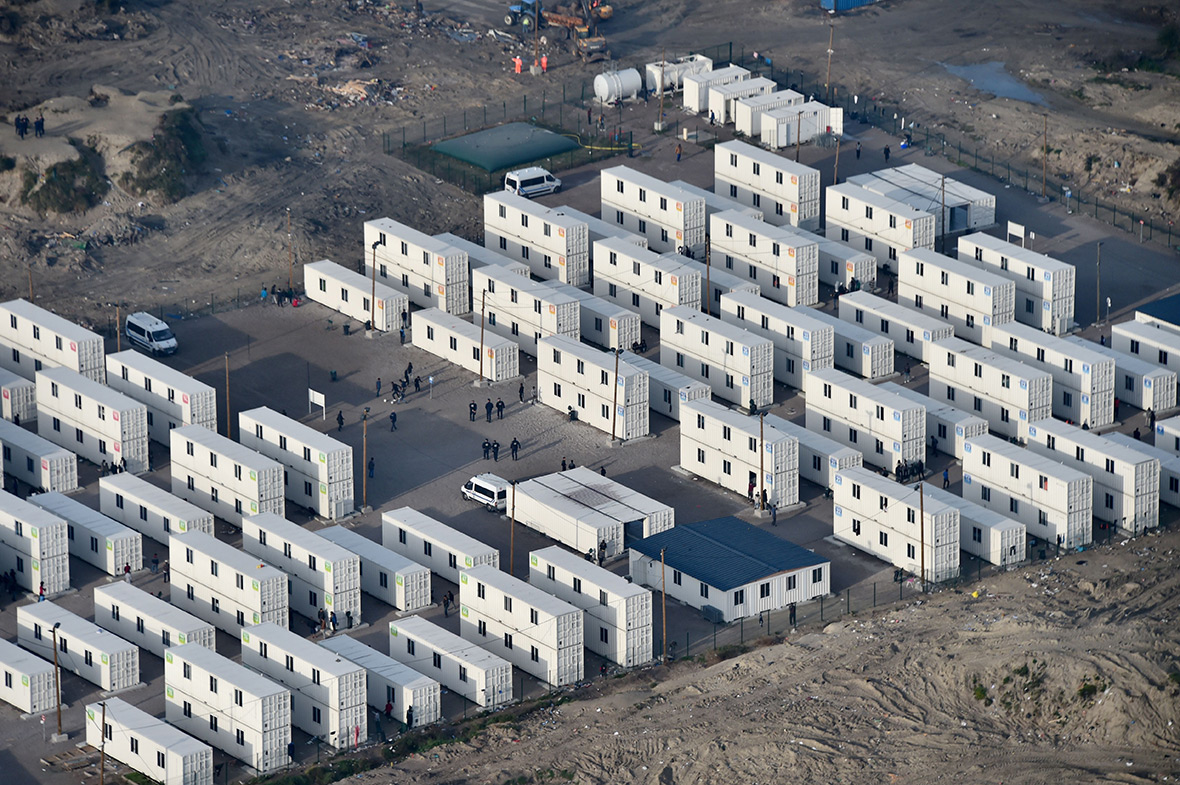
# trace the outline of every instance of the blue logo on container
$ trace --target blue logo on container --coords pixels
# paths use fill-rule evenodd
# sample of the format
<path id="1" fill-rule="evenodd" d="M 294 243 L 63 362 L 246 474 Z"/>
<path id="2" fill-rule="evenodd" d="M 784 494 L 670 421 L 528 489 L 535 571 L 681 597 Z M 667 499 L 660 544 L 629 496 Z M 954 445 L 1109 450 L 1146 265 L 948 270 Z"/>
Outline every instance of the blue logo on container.
<path id="1" fill-rule="evenodd" d="M 893 452 L 897 453 L 900 452 L 900 445 L 897 441 L 893 442 Z"/>
<path id="2" fill-rule="evenodd" d="M 870 350 L 869 346 L 866 345 L 862 347 L 862 353 L 866 355 L 870 354 Z"/>
<path id="3" fill-rule="evenodd" d="M 991 296 L 991 287 L 985 285 L 984 290 L 984 295 L 987 296 Z"/>
<path id="4" fill-rule="evenodd" d="M 1020 413 L 1020 419 L 1023 421 L 1027 421 L 1028 417 L 1028 413 L 1025 411 L 1021 410 Z"/>
<path id="5" fill-rule="evenodd" d="M 838 506 L 834 506 L 834 516 L 837 517 L 842 517 L 842 508 Z"/>
<path id="6" fill-rule="evenodd" d="M 842 484 L 842 475 L 836 474 L 834 480 L 835 480 L 835 484 L 840 485 Z"/>
<path id="7" fill-rule="evenodd" d="M 802 338 L 805 342 L 806 341 L 810 340 L 810 336 L 809 331 L 805 330 L 802 333 Z"/>
<path id="8" fill-rule="evenodd" d="M 931 340 L 931 333 L 928 331 L 923 331 L 923 339 L 927 341 Z"/>
<path id="9" fill-rule="evenodd" d="M 1152 384 L 1151 380 L 1149 379 L 1144 379 L 1144 381 L 1143 385 L 1145 389 L 1150 389 Z"/>
<path id="10" fill-rule="evenodd" d="M 1037 429 L 1033 426 L 1029 426 L 1029 435 L 1032 437 L 1036 437 L 1037 433 Z"/>
<path id="11" fill-rule="evenodd" d="M 687 401 L 687 393 L 682 391 L 679 394 L 680 401 L 685 402 Z"/>
<path id="12" fill-rule="evenodd" d="M 956 426 L 955 430 L 956 434 L 956 436 L 960 436 L 960 437 L 964 435 L 964 431 L 962 427 L 960 426 Z"/>
<path id="13" fill-rule="evenodd" d="M 1050 303 L 1048 301 L 1044 301 L 1042 306 L 1044 311 L 1050 311 L 1051 309 Z"/>
<path id="14" fill-rule="evenodd" d="M 749 386 L 749 377 L 747 376 L 743 376 L 742 379 L 742 385 L 745 386 Z"/>
<path id="15" fill-rule="evenodd" d="M 743 356 L 749 356 L 749 347 L 743 346 L 742 349 Z"/>
<path id="16" fill-rule="evenodd" d="M 1087 364 L 1083 364 L 1082 369 L 1083 367 L 1083 373 L 1085 374 L 1089 374 L 1090 372 L 1090 366 Z"/>
<path id="17" fill-rule="evenodd" d="M 963 474 L 963 480 L 965 484 L 970 484 L 972 483 L 972 479 L 970 475 Z"/>
<path id="18" fill-rule="evenodd" d="M 1049 272 L 1045 272 L 1044 275 L 1044 279 L 1047 283 L 1048 282 L 1052 280 L 1052 274 Z"/>
<path id="19" fill-rule="evenodd" d="M 983 320 L 985 325 L 990 326 L 991 324 L 991 317 L 985 315 Z"/>
<path id="20" fill-rule="evenodd" d="M 896 421 L 900 421 L 901 417 L 900 412 L 895 411 L 894 413 L 893 411 L 893 419 Z"/>
<path id="21" fill-rule="evenodd" d="M 967 452 L 971 452 L 972 450 L 972 446 L 969 442 L 964 445 L 964 451 Z"/>
<path id="22" fill-rule="evenodd" d="M 1090 400 L 1090 398 L 1087 394 L 1083 394 L 1082 397 L 1082 405 L 1089 404 Z"/>
<path id="23" fill-rule="evenodd" d="M 1026 390 L 1028 389 L 1026 380 L 1020 380 L 1019 385 L 1020 389 L 1022 390 Z"/>
<path id="24" fill-rule="evenodd" d="M 803 361 L 802 366 L 803 366 L 803 370 L 808 371 L 810 370 L 810 362 L 808 361 Z"/>

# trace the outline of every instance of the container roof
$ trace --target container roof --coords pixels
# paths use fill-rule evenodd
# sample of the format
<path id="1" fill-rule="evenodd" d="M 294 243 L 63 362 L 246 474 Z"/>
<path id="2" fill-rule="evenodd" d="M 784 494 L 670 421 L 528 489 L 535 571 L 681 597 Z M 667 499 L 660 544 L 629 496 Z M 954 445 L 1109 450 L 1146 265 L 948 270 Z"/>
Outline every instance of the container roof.
<path id="1" fill-rule="evenodd" d="M 100 489 L 107 488 L 123 493 L 136 499 L 169 511 L 185 523 L 210 517 L 212 514 L 184 500 L 136 475 L 126 472 L 101 477 L 99 481 Z"/>
<path id="2" fill-rule="evenodd" d="M 278 462 L 200 425 L 189 425 L 176 428 L 170 433 L 175 437 L 185 438 L 203 446 L 231 461 L 257 471 L 275 470 L 281 466 Z"/>
<path id="3" fill-rule="evenodd" d="M 270 678 L 200 644 L 192 643 L 169 648 L 165 653 L 165 661 L 179 660 L 187 662 L 241 690 L 251 697 L 259 698 L 289 692 L 288 688 Z"/>
<path id="4" fill-rule="evenodd" d="M 95 534 L 111 539 L 141 539 L 140 533 L 59 492 L 50 492 L 30 496 L 28 501 L 71 523 L 85 527 Z"/>
<path id="5" fill-rule="evenodd" d="M 349 446 L 338 440 L 303 423 L 264 406 L 239 413 L 239 417 L 249 418 L 258 423 L 318 451 L 329 453 L 351 451 Z"/>
<path id="6" fill-rule="evenodd" d="M 57 456 L 63 454 L 76 458 L 74 453 L 64 448 L 54 444 L 34 433 L 7 420 L 0 419 L 0 442 L 16 446 L 25 451 L 42 457 Z"/>
<path id="7" fill-rule="evenodd" d="M 315 262 L 304 264 L 305 281 L 308 270 L 322 275 L 327 279 L 361 289 L 375 289 L 377 299 L 382 300 L 395 299 L 404 295 L 392 288 L 378 281 L 374 283 L 372 279 L 354 270 L 349 269 L 330 260 L 326 259 Z"/>
<path id="8" fill-rule="evenodd" d="M 338 635 L 319 642 L 320 646 L 343 657 L 361 667 L 408 689 L 419 689 L 437 683 L 432 679 L 368 645 L 345 635 Z"/>
<path id="9" fill-rule="evenodd" d="M 443 653 L 461 660 L 469 665 L 487 670 L 506 666 L 511 667 L 508 661 L 417 615 L 412 615 L 390 622 L 391 637 L 394 629 L 419 639 Z"/>
<path id="10" fill-rule="evenodd" d="M 105 596 L 111 600 L 126 604 L 126 610 L 135 609 L 154 620 L 185 631 L 194 631 L 214 627 L 211 623 L 205 621 L 159 597 L 124 581 L 116 581 L 95 587 L 94 594 Z"/>
<path id="11" fill-rule="evenodd" d="M 337 525 L 318 530 L 315 534 L 357 555 L 362 559 L 379 565 L 395 573 L 406 573 L 429 572 L 429 568 L 419 564 L 393 551 L 353 530 Z"/>
<path id="12" fill-rule="evenodd" d="M 720 590 L 729 590 L 781 573 L 824 564 L 829 561 L 811 551 L 734 517 L 730 516 L 701 522 L 680 525 L 632 544 L 632 549 L 658 560 L 663 549 L 666 565 Z"/>
<path id="13" fill-rule="evenodd" d="M 210 749 L 209 745 L 196 739 L 174 726 L 117 697 L 107 697 L 103 701 L 86 704 L 86 711 L 98 717 L 105 707 L 108 719 L 113 718 L 124 730 L 134 730 L 136 734 L 142 736 L 176 754 L 185 755 Z"/>
<path id="14" fill-rule="evenodd" d="M 110 653 L 132 649 L 138 651 L 139 647 L 58 605 L 51 601 L 44 601 L 18 607 L 18 615 L 24 615 L 46 628 L 50 628 L 60 623 L 60 634 L 70 635 L 77 643 L 91 647 L 100 652 Z M 45 642 L 52 648 L 52 644 Z"/>
<path id="15" fill-rule="evenodd" d="M 64 366 L 46 367 L 36 373 L 37 375 L 58 383 L 70 390 L 87 397 L 115 411 L 128 412 L 139 410 L 146 412 L 146 405 L 135 400 L 130 397 Z"/>
<path id="16" fill-rule="evenodd" d="M 534 556 L 567 570 L 599 587 L 622 597 L 636 596 L 649 593 L 648 589 L 638 585 L 582 557 L 556 545 L 530 552 L 530 559 Z"/>
<path id="17" fill-rule="evenodd" d="M 107 367 L 110 371 L 112 361 L 124 365 L 175 389 L 190 393 L 200 393 L 214 390 L 211 386 L 199 381 L 191 376 L 168 366 L 159 361 L 134 350 L 130 349 L 120 352 L 106 355 Z"/>
<path id="18" fill-rule="evenodd" d="M 435 152 L 455 158 L 490 172 L 509 169 L 579 148 L 579 144 L 571 139 L 549 130 L 526 123 L 509 123 L 444 141 L 431 145 Z"/>
<path id="19" fill-rule="evenodd" d="M 66 338 L 80 342 L 93 340 L 101 343 L 102 339 L 95 333 L 75 323 L 23 299 L 17 299 L 3 303 L 0 307 L 8 312 L 32 321 L 47 330 L 55 332 Z"/>
<path id="20" fill-rule="evenodd" d="M 1180 293 L 1154 301 L 1137 308 L 1137 311 L 1158 320 L 1175 326 L 1180 327 Z"/>
<path id="21" fill-rule="evenodd" d="M 320 646 L 283 626 L 269 622 L 242 628 L 241 635 L 242 643 L 251 643 L 251 639 L 257 639 L 282 652 L 291 654 L 309 665 L 322 671 L 325 676 L 338 678 L 354 672 L 361 667 L 333 651 Z"/>
<path id="22" fill-rule="evenodd" d="M 447 548 L 463 555 L 473 556 L 496 551 L 493 547 L 475 538 L 465 534 L 427 515 L 409 507 L 403 507 L 382 512 L 382 523 L 393 525 L 403 524 L 421 535 L 445 544 Z"/>
<path id="23" fill-rule="evenodd" d="M 33 653 L 19 647 L 8 640 L 0 639 L 0 665 L 17 673 L 21 674 L 30 675 L 47 672 L 52 672 L 54 668 L 52 663 Z"/>
<path id="24" fill-rule="evenodd" d="M 491 565 L 479 565 L 474 567 L 461 569 L 460 583 L 469 579 L 484 583 L 505 594 L 521 601 L 543 613 L 555 616 L 560 616 L 573 613 L 580 614 L 580 609 L 539 588 L 517 578 Z"/>
<path id="25" fill-rule="evenodd" d="M 204 532 L 190 529 L 187 533 L 171 533 L 171 542 L 190 547 L 204 555 L 216 559 L 227 567 L 249 575 L 254 579 L 265 580 L 281 576 L 287 578 L 285 573 L 255 556 L 220 540 Z"/>

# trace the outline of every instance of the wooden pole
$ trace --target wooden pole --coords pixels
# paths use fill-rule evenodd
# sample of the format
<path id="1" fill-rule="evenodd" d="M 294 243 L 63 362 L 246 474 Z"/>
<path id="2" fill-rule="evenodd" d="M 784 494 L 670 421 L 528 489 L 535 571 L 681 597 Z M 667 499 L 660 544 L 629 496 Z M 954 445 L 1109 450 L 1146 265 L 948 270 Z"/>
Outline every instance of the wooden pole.
<path id="1" fill-rule="evenodd" d="M 666 613 L 666 592 L 665 569 L 666 565 L 665 560 L 665 550 L 663 547 L 660 552 L 661 560 L 661 570 L 662 620 L 663 662 L 667 664 L 668 658 L 667 622 Z"/>
<path id="2" fill-rule="evenodd" d="M 827 91 L 825 103 L 830 105 L 831 101 L 831 86 L 830 79 L 833 50 L 834 32 L 834 24 L 830 24 L 830 28 L 829 45 L 827 51 L 828 58 L 827 63 L 827 75 L 825 85 Z"/>
<path id="3" fill-rule="evenodd" d="M 514 541 L 515 519 L 515 499 L 516 483 L 515 480 L 512 484 L 511 514 L 510 521 L 510 539 L 509 560 L 510 564 L 509 575 L 514 575 Z"/>
<path id="4" fill-rule="evenodd" d="M 104 785 L 105 781 L 105 748 L 106 734 L 105 730 L 106 702 L 102 702 L 102 721 L 100 727 L 101 740 L 100 749 L 100 756 L 99 785 Z"/>
<path id="5" fill-rule="evenodd" d="M 229 387 L 229 360 L 228 351 L 225 354 L 225 375 L 226 417 L 226 437 L 232 439 L 231 429 L 231 413 Z"/>
<path id="6" fill-rule="evenodd" d="M 1047 157 L 1048 153 L 1047 136 L 1047 121 L 1048 117 L 1046 113 L 1044 117 L 1043 155 L 1042 156 L 1042 198 L 1047 198 Z"/>
<path id="7" fill-rule="evenodd" d="M 485 319 L 486 289 L 481 294 L 481 314 L 480 337 L 480 363 L 479 378 L 482 383 L 484 376 L 483 372 L 484 364 L 484 353 L 483 349 L 484 345 Z"/>
<path id="8" fill-rule="evenodd" d="M 616 437 L 616 427 L 618 406 L 617 405 L 619 381 L 619 359 L 622 349 L 617 347 L 614 351 L 615 357 L 614 382 L 614 389 L 612 401 L 612 423 L 611 440 L 614 441 Z"/>
<path id="9" fill-rule="evenodd" d="M 759 463 L 759 483 L 760 487 L 759 498 L 759 510 L 765 510 L 765 486 L 764 457 L 765 453 L 764 446 L 764 424 L 765 412 L 760 412 Z"/>
<path id="10" fill-rule="evenodd" d="M 925 592 L 926 579 L 925 556 L 925 528 L 924 505 L 924 496 L 923 483 L 921 478 L 919 478 L 918 486 L 920 501 L 920 512 L 919 516 L 920 532 L 920 559 L 921 581 L 921 591 Z"/>
<path id="11" fill-rule="evenodd" d="M 287 213 L 288 252 L 289 269 L 288 284 L 288 292 L 293 291 L 293 245 L 291 229 L 291 214 L 289 206 L 286 211 Z"/>
<path id="12" fill-rule="evenodd" d="M 837 144 L 834 165 L 833 180 L 833 184 L 838 184 L 838 169 L 841 139 L 837 136 Z"/>
<path id="13" fill-rule="evenodd" d="M 115 324 L 117 343 L 117 351 L 121 352 L 121 331 L 119 327 L 121 319 L 121 305 L 116 303 L 116 320 Z"/>

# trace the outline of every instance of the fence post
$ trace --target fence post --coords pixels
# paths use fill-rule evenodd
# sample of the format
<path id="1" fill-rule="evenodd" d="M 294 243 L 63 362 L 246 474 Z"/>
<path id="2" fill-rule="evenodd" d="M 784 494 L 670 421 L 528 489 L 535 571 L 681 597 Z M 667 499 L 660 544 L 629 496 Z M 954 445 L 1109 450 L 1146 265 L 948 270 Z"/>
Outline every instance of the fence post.
<path id="1" fill-rule="evenodd" d="M 406 128 L 404 125 L 402 128 L 402 147 L 404 151 L 406 144 Z"/>
<path id="2" fill-rule="evenodd" d="M 713 649 L 716 650 L 717 646 L 717 639 L 716 641 L 717 633 L 717 628 L 718 624 L 714 623 L 713 638 Z"/>
<path id="3" fill-rule="evenodd" d="M 846 609 L 849 614 L 853 613 L 852 612 L 851 602 L 850 595 L 850 587 L 846 589 Z"/>
<path id="4" fill-rule="evenodd" d="M 686 631 L 686 645 L 684 657 L 688 657 L 690 654 L 690 633 Z"/>
<path id="5" fill-rule="evenodd" d="M 824 621 L 824 598 L 821 594 L 820 599 L 821 622 Z"/>
<path id="6" fill-rule="evenodd" d="M 739 643 L 744 645 L 744 617 L 739 620 Z"/>
<path id="7" fill-rule="evenodd" d="M 877 585 L 875 581 L 873 584 L 873 607 L 875 608 L 877 605 L 877 600 L 876 596 L 877 592 Z"/>

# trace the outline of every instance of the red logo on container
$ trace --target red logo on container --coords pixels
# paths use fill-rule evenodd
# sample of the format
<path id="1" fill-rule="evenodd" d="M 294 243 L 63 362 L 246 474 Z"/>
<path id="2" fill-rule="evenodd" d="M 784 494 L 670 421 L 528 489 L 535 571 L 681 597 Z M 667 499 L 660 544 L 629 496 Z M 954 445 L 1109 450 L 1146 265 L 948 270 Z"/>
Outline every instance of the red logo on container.
<path id="1" fill-rule="evenodd" d="M 115 442 L 114 445 L 114 450 L 116 453 L 121 452 L 121 446 L 119 442 Z"/>
<path id="2" fill-rule="evenodd" d="M 10 394 L 9 390 L 3 390 L 3 398 L 7 400 L 10 396 Z"/>
<path id="3" fill-rule="evenodd" d="M 41 463 L 42 470 L 47 471 L 48 471 L 49 467 L 48 462 L 47 460 L 42 460 Z"/>
<path id="4" fill-rule="evenodd" d="M 190 398 L 187 394 L 183 394 L 185 395 L 182 395 L 182 400 L 183 404 L 189 404 L 190 400 Z"/>
<path id="5" fill-rule="evenodd" d="M 112 416 L 115 422 L 119 420 L 119 415 L 117 411 L 113 412 L 112 411 Z"/>
<path id="6" fill-rule="evenodd" d="M 77 350 L 77 346 L 76 342 L 70 342 L 69 344 L 71 352 L 76 352 Z"/>

